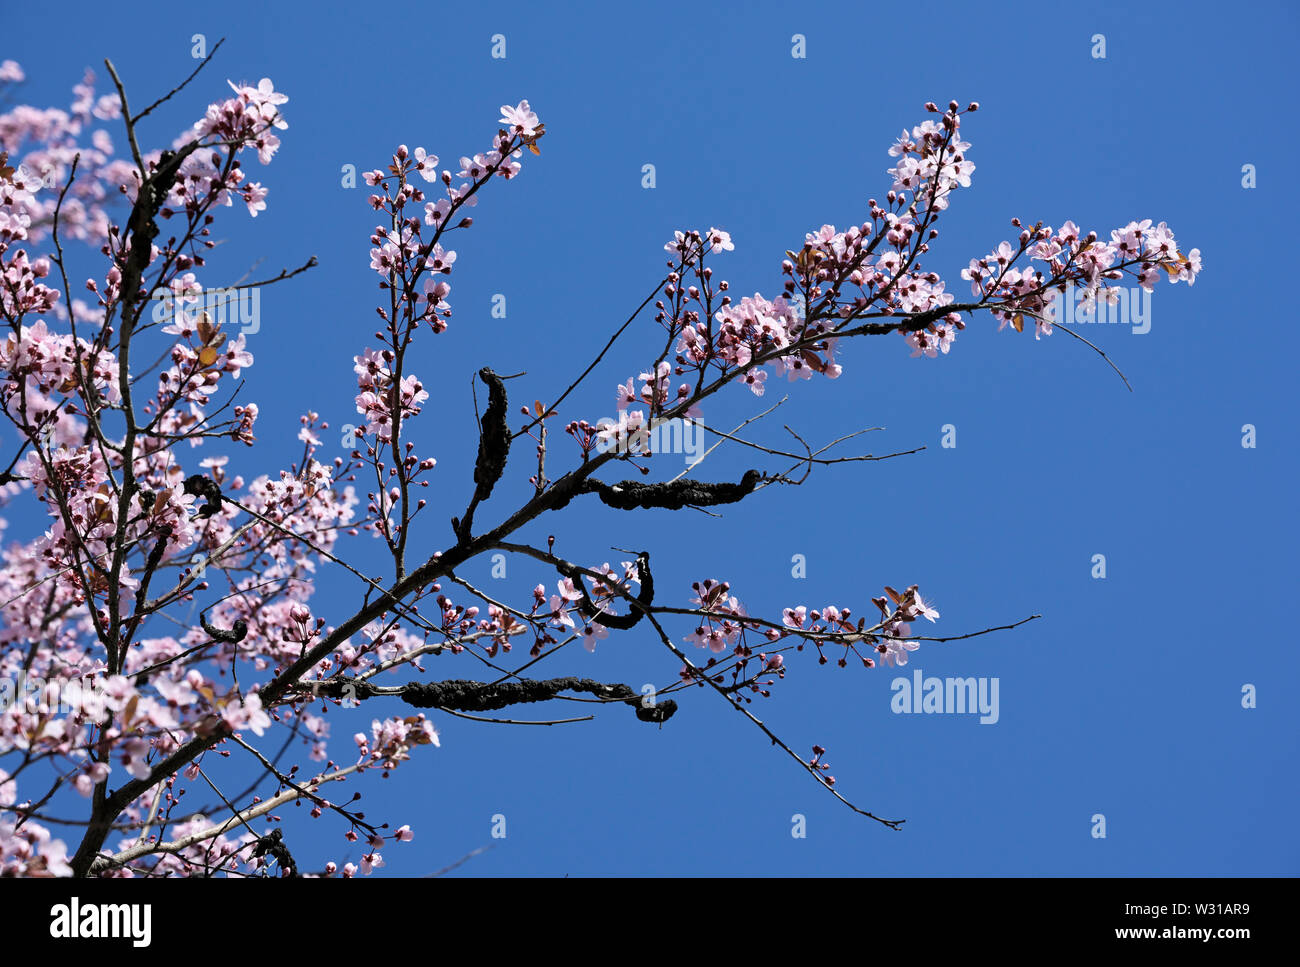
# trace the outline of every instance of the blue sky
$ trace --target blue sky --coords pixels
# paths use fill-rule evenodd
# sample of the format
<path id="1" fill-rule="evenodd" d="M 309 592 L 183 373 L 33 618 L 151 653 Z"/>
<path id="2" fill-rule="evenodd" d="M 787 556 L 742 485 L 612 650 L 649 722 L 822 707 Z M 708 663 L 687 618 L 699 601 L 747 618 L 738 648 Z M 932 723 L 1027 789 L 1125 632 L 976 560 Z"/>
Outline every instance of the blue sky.
<path id="1" fill-rule="evenodd" d="M 944 217 L 928 263 L 963 298 L 959 269 L 1014 236 L 1012 216 L 1106 232 L 1133 219 L 1163 220 L 1205 259 L 1197 285 L 1158 287 L 1147 334 L 1119 326 L 1082 328 L 1126 372 L 1134 391 L 1078 340 L 1017 335 L 977 316 L 945 358 L 912 359 L 899 336 L 845 344 L 840 380 L 770 385 L 762 406 L 741 389 L 709 402 L 709 422 L 730 428 L 789 391 L 789 401 L 754 436 L 782 447 L 782 422 L 821 442 L 869 425 L 869 451 L 926 450 L 890 461 L 823 468 L 799 488 L 770 488 L 717 518 L 661 510 L 633 515 L 579 502 L 524 534 L 536 544 L 556 532 L 570 560 L 622 560 L 610 544 L 651 550 L 661 601 L 686 604 L 691 580 L 726 578 L 753 613 L 841 602 L 864 614 L 883 585 L 919 584 L 943 613 L 932 634 L 959 634 L 1042 614 L 1019 630 L 920 648 L 905 671 L 822 668 L 808 655 L 790 656 L 786 680 L 754 711 L 799 752 L 823 744 L 843 795 L 906 826 L 894 833 L 845 809 L 716 696 L 695 691 L 661 730 L 614 705 L 589 723 L 547 728 L 483 725 L 434 714 L 443 740 L 392 775 L 361 783 L 367 815 L 416 828 L 415 842 L 386 850 L 388 874 L 426 875 L 485 845 L 457 874 L 1296 873 L 1300 836 L 1290 814 L 1297 790 L 1297 706 L 1284 693 L 1300 671 L 1288 606 L 1296 576 L 1294 364 L 1298 335 L 1269 286 L 1287 280 L 1297 204 L 1285 181 L 1299 143 L 1290 121 L 1297 14 L 1288 3 L 1143 5 L 907 4 L 905 18 L 861 4 L 528 4 L 504 0 L 488 7 L 412 5 L 398 18 L 335 2 L 110 18 L 92 3 L 65 3 L 57 25 L 35 4 L 9 12 L 1 55 L 23 63 L 27 104 L 64 106 L 83 69 L 111 56 L 137 104 L 165 92 L 192 70 L 191 35 L 228 41 L 194 86 L 142 133 L 148 146 L 165 145 L 233 80 L 273 79 L 290 126 L 274 164 L 255 173 L 272 191 L 256 221 L 235 210 L 217 224 L 224 243 L 205 278 L 212 285 L 319 257 L 319 269 L 265 292 L 247 391 L 261 405 L 258 448 L 231 456 L 245 474 L 276 473 L 299 455 L 297 415 L 312 408 L 335 427 L 356 420 L 351 356 L 376 343 L 368 190 L 341 188 L 341 166 L 381 167 L 399 142 L 427 147 L 448 162 L 489 145 L 500 105 L 529 98 L 548 134 L 517 180 L 493 184 L 456 243 L 451 330 L 417 345 L 414 368 L 434 397 L 411 431 L 420 451 L 440 461 L 429 497 L 448 506 L 427 518 L 416 546 L 443 547 L 470 491 L 475 438 L 469 376 L 483 365 L 512 374 L 516 401 L 554 398 L 661 276 L 664 243 L 675 229 L 724 227 L 737 247 L 714 265 L 736 294 L 779 294 L 782 254 L 824 223 L 861 223 L 869 197 L 884 197 L 893 138 L 924 119 L 923 102 L 981 101 L 962 127 L 977 171 Z M 553 659 L 546 674 L 667 684 L 679 665 L 641 629 Z M 918 668 L 926 675 L 997 678 L 1000 717 L 893 714 L 891 681 Z M 562 411 L 563 420 L 612 416 L 615 384 L 640 371 L 662 341 L 646 316 Z M 290 815 L 284 829 L 302 867 L 358 858 L 337 824 Z M 552 575 L 517 562 L 496 582 L 483 559 L 463 576 L 517 601 Z M 315 611 L 332 623 L 349 615 L 361 592 L 334 569 L 321 583 Z M 526 490 L 525 447 L 479 522 L 498 521 Z M 373 702 L 350 714 L 331 712 L 339 755 L 371 717 L 407 709 Z M 707 479 L 737 479 L 751 458 L 720 450 L 700 468 Z M 426 662 L 437 678 L 475 677 L 478 667 L 449 657 Z M 359 537 L 351 555 L 379 570 L 379 541 Z M 491 317 L 492 295 L 506 295 L 507 318 Z M 807 579 L 791 577 L 794 554 L 806 555 Z M 792 35 L 806 36 L 807 58 L 791 57 Z M 657 187 L 642 188 L 642 165 L 656 165 Z M 506 59 L 489 56 L 496 33 L 506 36 Z M 943 425 L 956 426 L 956 448 L 940 447 Z M 1257 687 L 1258 707 L 1241 707 L 1245 684 Z M 1092 578 L 1093 555 L 1105 554 L 1106 579 Z M 806 838 L 791 836 L 793 815 L 806 816 Z M 1243 424 L 1256 427 L 1257 447 L 1242 447 Z M 490 836 L 495 814 L 506 816 L 505 839 Z M 1257 188 L 1242 187 L 1245 164 L 1256 166 Z M 568 703 L 517 712 L 570 713 Z"/>

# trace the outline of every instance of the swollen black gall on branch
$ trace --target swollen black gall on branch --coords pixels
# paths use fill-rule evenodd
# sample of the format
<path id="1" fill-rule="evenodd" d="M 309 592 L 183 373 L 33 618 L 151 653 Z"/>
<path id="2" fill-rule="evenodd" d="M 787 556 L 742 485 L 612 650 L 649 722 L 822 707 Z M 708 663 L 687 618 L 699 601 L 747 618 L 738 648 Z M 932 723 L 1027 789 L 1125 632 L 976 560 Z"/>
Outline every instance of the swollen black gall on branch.
<path id="1" fill-rule="evenodd" d="M 604 626 L 616 630 L 627 630 L 635 626 L 643 617 L 644 611 L 634 608 L 628 615 L 616 615 L 603 611 L 591 601 L 580 570 L 566 561 L 556 564 L 557 570 L 572 581 L 575 589 L 582 595 L 578 605 L 580 612 Z M 647 552 L 641 552 L 637 558 L 637 563 L 640 586 L 636 601 L 648 609 L 653 602 L 654 586 Z"/>
<path id="2" fill-rule="evenodd" d="M 184 492 L 198 497 L 202 497 L 205 502 L 196 513 L 197 518 L 207 518 L 220 511 L 222 503 L 222 495 L 220 487 L 216 482 L 206 475 L 198 474 L 186 478 L 184 485 Z"/>
<path id="3" fill-rule="evenodd" d="M 480 420 L 480 438 L 474 473 L 475 491 L 463 519 L 452 517 L 452 527 L 459 540 L 463 542 L 469 539 L 472 527 L 474 510 L 480 502 L 487 499 L 504 472 L 509 450 L 510 438 L 507 420 L 507 396 L 503 380 L 489 367 L 483 367 L 477 374 L 489 389 L 489 403 Z"/>
<path id="4" fill-rule="evenodd" d="M 739 483 L 707 483 L 688 479 L 659 483 L 644 483 L 627 479 L 615 484 L 607 484 L 599 480 L 589 479 L 584 482 L 583 492 L 595 492 L 606 505 L 619 509 L 656 508 L 679 510 L 687 506 L 708 506 L 738 502 L 753 492 L 763 476 L 758 470 L 751 469 L 745 473 Z"/>
<path id="5" fill-rule="evenodd" d="M 507 420 L 507 397 L 503 381 L 489 366 L 479 370 L 479 378 L 489 387 L 489 404 L 481 420 L 480 444 L 474 472 L 475 492 L 474 501 L 479 502 L 489 497 L 496 483 L 503 475 L 509 448 L 509 434 Z"/>
<path id="6" fill-rule="evenodd" d="M 677 703 L 670 699 L 659 700 L 653 704 L 643 704 L 643 697 L 625 683 L 608 684 L 585 678 L 564 677 L 545 680 L 524 679 L 511 682 L 486 683 L 468 680 L 450 680 L 438 682 L 413 682 L 400 686 L 377 686 L 365 680 L 340 679 L 314 684 L 313 694 L 359 701 L 384 696 L 400 697 L 405 703 L 414 707 L 473 712 L 494 711 L 514 705 L 550 701 L 563 691 L 582 692 L 635 707 L 638 720 L 661 724 L 671 718 L 677 709 Z"/>

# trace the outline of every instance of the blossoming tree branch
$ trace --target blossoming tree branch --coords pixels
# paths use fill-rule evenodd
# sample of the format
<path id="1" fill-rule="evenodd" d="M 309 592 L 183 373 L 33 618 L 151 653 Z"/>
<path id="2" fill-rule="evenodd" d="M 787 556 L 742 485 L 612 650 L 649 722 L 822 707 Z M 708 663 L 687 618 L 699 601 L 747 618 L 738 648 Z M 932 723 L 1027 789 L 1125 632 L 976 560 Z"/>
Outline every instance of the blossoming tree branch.
<path id="1" fill-rule="evenodd" d="M 265 471 L 250 481 L 225 469 L 231 447 L 254 447 L 258 412 L 240 377 L 255 361 L 244 336 L 206 310 L 205 293 L 232 283 L 206 273 L 214 223 L 224 208 L 264 211 L 269 189 L 247 169 L 274 161 L 289 99 L 268 81 L 235 85 L 164 150 L 144 147 L 145 124 L 162 104 L 187 95 L 200 72 L 141 108 L 106 61 L 112 89 L 98 95 L 88 71 L 68 111 L 17 106 L 0 115 L 0 407 L 11 430 L 0 439 L 0 487 L 6 519 L 43 520 L 44 532 L 4 546 L 0 596 L 0 680 L 11 684 L 0 710 L 0 875 L 364 874 L 383 864 L 382 850 L 415 835 L 355 809 L 358 793 L 339 791 L 432 752 L 439 740 L 431 714 L 504 722 L 540 721 L 521 707 L 568 698 L 663 726 L 689 694 L 729 704 L 845 805 L 894 829 L 899 826 L 840 795 L 821 745 L 801 756 L 750 709 L 803 662 L 902 666 L 921 643 L 984 635 L 922 636 L 913 623 L 940 617 L 918 587 L 901 579 L 867 602 L 775 605 L 768 614 L 747 614 L 727 580 L 656 573 L 648 548 L 630 546 L 616 563 L 578 560 L 566 550 L 563 523 L 540 545 L 521 532 L 565 507 L 600 503 L 626 512 L 632 545 L 644 510 L 734 506 L 826 467 L 898 454 L 839 456 L 794 434 L 787 449 L 755 443 L 739 428 L 710 425 L 707 402 L 722 391 L 761 396 L 774 382 L 840 378 L 839 341 L 858 336 L 891 337 L 921 358 L 948 354 L 969 320 L 986 311 L 1003 327 L 1052 334 L 1055 294 L 1075 286 L 1088 304 L 1114 299 L 1120 280 L 1194 282 L 1200 252 L 1182 252 L 1165 223 L 1132 222 L 1107 234 L 1012 221 L 1019 233 L 961 271 L 971 295 L 962 302 L 923 264 L 954 193 L 975 171 L 961 127 L 976 105 L 939 107 L 891 147 L 890 189 L 847 229 L 822 226 L 789 251 L 760 294 L 735 299 L 713 264 L 734 247 L 726 231 L 679 231 L 667 244 L 665 274 L 583 371 L 530 406 L 511 401 L 512 378 L 476 361 L 478 447 L 471 479 L 437 479 L 436 461 L 407 438 L 430 398 L 418 375 L 422 349 L 451 324 L 452 240 L 489 186 L 516 179 L 548 133 L 527 101 L 504 107 L 489 147 L 445 166 L 429 150 L 399 146 L 388 164 L 364 175 L 379 222 L 370 243 L 381 295 L 373 344 L 354 347 L 359 437 L 348 459 L 318 460 L 320 417 L 301 416 L 301 454 L 257 454 Z M 698 464 L 671 480 L 650 479 L 649 435 L 672 420 L 694 420 L 719 444 L 753 456 L 741 479 L 711 479 Z M 299 871 L 290 832 L 267 828 L 280 807 L 297 801 L 365 847 L 361 863 Z M 567 402 L 620 338 L 644 356 L 640 373 L 616 373 L 619 420 L 585 421 Z M 555 575 L 512 603 L 494 598 L 462 575 L 465 564 L 488 553 L 532 559 Z M 644 659 L 668 681 L 653 695 L 599 677 L 601 651 L 619 636 L 654 642 Z M 353 599 L 313 600 L 315 571 L 331 561 L 354 583 Z M 380 579 L 348 563 L 364 533 L 382 542 L 391 571 Z M 250 763 L 263 777 L 247 790 L 230 786 L 225 759 Z M 527 479 L 527 499 L 512 507 L 493 493 L 507 474 Z M 412 714 L 375 718 L 364 706 L 385 695 L 403 700 Z M 454 656 L 456 679 L 435 680 L 421 662 L 430 655 Z M 289 283 L 316 263 L 315 259 L 240 288 Z M 12 94 L 24 78 L 20 65 L 0 63 L 0 86 Z M 357 716 L 356 735 L 334 741 L 331 722 Z M 444 499 L 421 497 L 435 478 Z"/>

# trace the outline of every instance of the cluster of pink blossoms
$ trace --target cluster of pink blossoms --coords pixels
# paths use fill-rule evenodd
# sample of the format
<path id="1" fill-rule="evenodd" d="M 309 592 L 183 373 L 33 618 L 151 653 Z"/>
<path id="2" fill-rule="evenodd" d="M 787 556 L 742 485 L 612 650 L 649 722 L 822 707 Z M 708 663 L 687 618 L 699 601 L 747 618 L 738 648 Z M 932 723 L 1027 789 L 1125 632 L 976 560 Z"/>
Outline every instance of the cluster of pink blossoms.
<path id="1" fill-rule="evenodd" d="M 127 805 L 118 820 L 127 828 L 166 825 L 168 838 L 197 837 L 193 845 L 149 860 L 153 874 L 186 875 L 197 867 L 245 872 L 265 862 L 249 858 L 252 835 L 241 826 L 220 834 L 213 819 L 181 819 L 182 784 L 197 780 L 202 756 L 176 775 L 156 777 L 158 764 L 192 737 L 219 734 L 262 736 L 273 724 L 298 721 L 312 760 L 327 761 L 328 722 L 298 702 L 268 708 L 236 667 L 265 672 L 294 661 L 325 624 L 306 608 L 319 558 L 351 524 L 357 497 L 340 483 L 341 473 L 306 456 L 301 467 L 248 481 L 225 473 L 226 455 L 207 456 L 197 464 L 226 499 L 209 505 L 177 459 L 179 440 L 194 448 L 219 437 L 252 444 L 257 405 L 220 406 L 234 416 L 218 426 L 207 412 L 224 386 L 254 362 L 241 333 L 232 338 L 202 312 L 187 311 L 204 293 L 194 271 L 203 265 L 212 208 L 242 199 L 252 216 L 265 208 L 266 188 L 245 178 L 237 156 L 248 149 L 265 165 L 276 153 L 285 97 L 268 81 L 238 86 L 173 146 L 188 151 L 158 213 L 185 223 L 176 238 L 152 246 L 140 291 L 123 291 L 130 241 L 109 212 L 116 197 L 135 204 L 142 178 L 132 162 L 111 158 L 112 140 L 91 122 L 120 117 L 116 94 L 95 100 L 88 75 L 70 112 L 19 107 L 0 116 L 0 311 L 10 332 L 0 341 L 0 408 L 17 430 L 21 446 L 0 487 L 0 505 L 24 494 L 45 504 L 50 519 L 44 534 L 0 551 L 0 757 L 17 757 L 20 769 L 0 772 L 0 875 L 68 875 L 68 847 L 50 834 L 21 774 L 38 764 L 60 776 L 75 796 L 90 797 L 98 784 L 159 778 L 163 787 Z M 138 304 L 144 322 L 150 294 L 162 292 L 179 308 L 162 326 L 147 326 L 149 339 L 167 339 L 154 395 L 135 398 L 143 412 L 128 452 L 121 451 L 119 363 L 102 322 Z M 56 200 L 79 153 L 77 176 L 59 211 L 60 236 L 104 246 L 111 259 L 107 271 L 85 283 L 97 302 L 90 306 L 50 286 L 51 260 L 29 252 L 48 237 Z M 373 661 L 416 664 L 428 645 L 403 631 L 366 628 L 373 641 L 340 648 L 314 670 L 317 677 Z M 210 624 L 178 636 L 136 636 L 144 622 L 132 616 L 148 596 L 154 609 L 188 604 L 218 576 L 230 589 L 203 613 Z M 355 768 L 390 767 L 406 758 L 403 748 L 437 740 L 433 730 L 396 719 L 376 724 L 376 742 Z M 112 666 L 100 641 L 117 613 L 125 648 Z M 129 459 L 135 482 L 129 501 L 121 502 L 122 472 Z M 22 81 L 21 68 L 4 61 L 0 83 Z M 112 849 L 138 847 L 136 833 L 126 833 Z M 156 151 L 142 160 L 154 172 L 166 159 Z M 311 440 L 315 414 L 304 418 L 304 439 Z M 244 633 L 208 635 L 210 626 Z"/>
<path id="2" fill-rule="evenodd" d="M 846 668 L 849 654 L 855 655 L 864 667 L 872 668 L 881 663 L 903 666 L 920 644 L 912 638 L 911 622 L 921 616 L 934 623 L 940 614 L 914 584 L 901 593 L 887 586 L 883 597 L 871 599 L 880 612 L 880 620 L 870 627 L 864 618 L 853 621 L 852 610 L 831 605 L 812 610 L 802 605 L 784 609 L 780 625 L 749 615 L 728 584 L 710 579 L 693 584 L 693 602 L 700 611 L 700 623 L 682 640 L 712 653 L 704 666 L 709 676 L 720 683 L 729 677 L 732 691 L 744 689 L 767 697 L 774 680 L 761 677 L 772 674 L 784 678 L 784 650 L 801 651 L 809 643 L 818 651 L 820 664 L 830 661 L 825 650 L 838 647 L 843 651 L 836 664 Z M 697 681 L 700 671 L 684 666 L 679 674 L 684 682 Z"/>
<path id="3" fill-rule="evenodd" d="M 1163 275 L 1170 283 L 1184 282 L 1193 286 L 1202 266 L 1200 249 L 1194 248 L 1184 255 L 1165 221 L 1153 228 L 1150 218 L 1110 231 L 1111 242 L 1100 242 L 1095 232 L 1083 237 L 1074 222 L 1068 221 L 1057 231 L 1042 225 L 1022 231 L 1018 249 L 1006 240 L 984 259 L 973 259 L 960 275 L 971 283 L 972 294 L 994 302 L 993 316 L 999 320 L 999 331 L 1009 325 L 1020 331 L 1026 316 L 1034 320 L 1037 337 L 1051 334 L 1056 321 L 1057 295 L 1073 284 L 1083 292 L 1077 311 L 1091 314 L 1099 300 L 1114 304 L 1120 299 L 1120 289 L 1107 283 L 1129 276 L 1150 293 Z M 1013 264 L 1027 249 L 1031 260 L 1045 263 L 1055 284 L 1045 287 L 1046 274 L 1030 266 L 1012 268 Z"/>
<path id="4" fill-rule="evenodd" d="M 357 410 L 366 420 L 364 432 L 384 442 L 391 440 L 395 427 L 399 427 L 403 421 L 418 414 L 423 403 L 428 400 L 429 394 L 414 375 L 405 375 L 399 381 L 390 366 L 395 355 L 391 350 L 366 350 L 354 359 L 360 392 L 356 399 Z"/>
<path id="5" fill-rule="evenodd" d="M 66 417 L 59 404 L 83 378 L 88 377 L 96 392 L 110 404 L 120 400 L 117 376 L 118 364 L 112 353 L 97 348 L 88 340 L 51 330 L 44 319 L 38 319 L 30 325 L 20 325 L 16 332 L 11 331 L 0 345 L 0 404 L 13 421 L 32 428 L 54 442 L 69 442 L 73 437 L 76 421 Z M 12 310 L 15 317 L 34 310 Z"/>
<path id="6" fill-rule="evenodd" d="M 378 309 L 386 325 L 389 349 L 367 350 L 355 359 L 358 378 L 357 412 L 366 419 L 364 432 L 381 442 L 389 442 L 404 420 L 417 414 L 428 395 L 415 375 L 403 372 L 399 380 L 396 373 L 420 325 L 426 322 L 435 335 L 446 330 L 452 311 L 447 298 L 457 253 L 441 244 L 445 233 L 472 226 L 470 217 L 453 218 L 462 208 L 477 205 L 477 193 L 493 176 L 509 180 L 520 172 L 523 146 L 536 150 L 536 142 L 544 133 L 544 127 L 525 99 L 515 106 L 502 105 L 500 122 L 505 126 L 495 134 L 491 151 L 461 157 L 459 171 L 438 170 L 439 158 L 422 147 L 399 146 L 387 170 L 375 169 L 364 174 L 366 184 L 384 191 L 370 196 L 370 206 L 391 216 L 391 226 L 377 225 L 371 238 L 370 267 L 381 277 L 380 289 L 391 293 L 392 309 Z M 417 174 L 424 183 L 442 183 L 443 196 L 432 201 L 411 177 Z M 390 498 L 382 494 L 377 497 L 376 515 L 387 518 Z M 423 216 L 408 213 L 408 206 L 423 205 Z"/>
<path id="7" fill-rule="evenodd" d="M 288 125 L 280 113 L 279 106 L 287 102 L 289 97 L 276 91 L 270 79 L 264 77 L 256 87 L 228 82 L 236 96 L 220 103 L 210 105 L 204 118 L 195 124 L 192 134 L 182 135 L 173 146 L 178 149 L 195 136 L 239 144 L 241 149 L 256 150 L 260 163 L 269 164 L 281 142 L 273 131 L 287 129 Z M 232 205 L 234 194 L 242 199 L 253 217 L 266 208 L 267 191 L 259 182 L 247 182 L 236 161 L 222 159 L 219 153 L 208 153 L 201 149 L 187 156 L 182 165 L 180 178 L 172 191 L 171 201 L 179 207 L 194 210 L 211 197 L 215 197 L 218 204 Z"/>
<path id="8" fill-rule="evenodd" d="M 963 314 L 987 308 L 1000 324 L 1022 330 L 1025 317 L 1035 320 L 1038 335 L 1051 334 L 1057 296 L 1072 285 L 1082 290 L 1081 311 L 1088 312 L 1099 298 L 1114 304 L 1121 295 L 1111 283 L 1128 275 L 1149 292 L 1163 273 L 1169 281 L 1193 283 L 1202 266 L 1198 248 L 1183 254 L 1167 224 L 1137 221 L 1110 232 L 1111 242 L 1101 243 L 1095 233 L 1083 237 L 1072 221 L 1057 232 L 1040 224 L 1022 229 L 1018 247 L 1004 241 L 992 255 L 972 261 L 961 277 L 971 282 L 976 302 L 958 304 L 940 276 L 920 265 L 938 231 L 935 226 L 957 189 L 970 187 L 974 165 L 966 155 L 971 145 L 959 137 L 962 115 L 979 109 L 974 102 L 963 113 L 953 101 L 943 113 L 933 102 L 925 107 L 941 116 L 903 132 L 889 153 L 901 160 L 887 172 L 894 180 L 883 205 L 869 200 L 870 220 L 841 231 L 831 224 L 806 235 L 804 245 L 782 262 L 786 291 L 773 300 L 757 294 L 733 305 L 725 281 L 714 284 L 703 255 L 733 248 L 729 234 L 714 229 L 705 235 L 678 232 L 666 248 L 679 261 L 665 288 L 658 321 L 676 336 L 677 373 L 714 367 L 721 373 L 736 369 L 753 392 L 761 394 L 768 373 L 760 362 L 793 380 L 821 373 L 833 379 L 841 371 L 833 356 L 836 336 L 863 322 L 869 331 L 899 331 L 915 355 L 933 358 L 949 352 L 964 323 Z M 694 269 L 697 284 L 685 285 L 679 273 Z M 1045 271 L 1020 261 L 1045 263 Z"/>
<path id="9" fill-rule="evenodd" d="M 73 100 L 68 110 L 18 105 L 0 115 L 0 153 L 8 154 L 8 162 L 0 160 L 0 169 L 11 167 L 15 170 L 10 179 L 0 178 L 0 238 L 37 243 L 48 236 L 60 193 L 77 158 L 78 177 L 69 188 L 60 211 L 60 235 L 66 239 L 102 245 L 111 223 L 109 211 L 118 185 L 127 184 L 134 169 L 128 160 L 113 158 L 113 141 L 106 129 L 94 127 L 99 122 L 114 121 L 120 117 L 120 105 L 116 94 L 95 95 L 95 74 L 87 70 L 81 83 L 73 86 Z M 21 66 L 11 60 L 0 63 L 0 86 L 20 83 L 26 78 Z"/>

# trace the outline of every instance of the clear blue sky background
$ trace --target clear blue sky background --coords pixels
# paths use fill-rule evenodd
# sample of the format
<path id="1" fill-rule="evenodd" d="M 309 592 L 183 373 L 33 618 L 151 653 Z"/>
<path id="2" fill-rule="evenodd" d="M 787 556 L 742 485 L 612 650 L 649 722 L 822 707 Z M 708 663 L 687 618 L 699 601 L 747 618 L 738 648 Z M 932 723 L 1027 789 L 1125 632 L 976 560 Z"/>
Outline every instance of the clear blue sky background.
<path id="1" fill-rule="evenodd" d="M 469 376 L 481 366 L 529 375 L 510 384 L 517 400 L 554 397 L 660 276 L 663 244 L 675 228 L 727 228 L 737 249 L 716 264 L 736 294 L 779 292 L 779 260 L 821 224 L 852 225 L 888 189 L 886 149 L 929 99 L 982 102 L 963 127 L 977 168 L 972 189 L 958 193 L 928 263 L 963 297 L 959 269 L 1013 235 L 1011 216 L 1108 232 L 1132 219 L 1168 220 L 1184 248 L 1200 247 L 1205 271 L 1196 285 L 1157 288 L 1150 332 L 1137 339 L 1124 325 L 1085 329 L 1133 381 L 1132 394 L 1098 356 L 1063 334 L 1038 342 L 978 317 L 944 359 L 912 360 L 900 337 L 860 340 L 842 347 L 843 378 L 791 386 L 789 403 L 755 436 L 779 445 L 784 421 L 819 442 L 868 425 L 888 428 L 865 438 L 874 452 L 928 447 L 914 457 L 824 469 L 799 488 L 769 489 L 718 518 L 573 505 L 526 536 L 560 533 L 570 559 L 620 560 L 610 544 L 651 550 L 662 601 L 685 602 L 692 579 L 728 578 L 754 613 L 837 602 L 864 613 L 883 584 L 921 584 L 943 613 L 932 634 L 957 634 L 1043 614 L 1017 631 L 920 649 L 904 673 L 999 678 L 1001 721 L 890 712 L 892 670 L 838 669 L 791 655 L 787 679 L 755 711 L 798 751 L 825 744 L 842 794 L 907 826 L 895 833 L 847 811 L 715 695 L 694 691 L 662 730 L 610 706 L 594 722 L 548 729 L 483 725 L 437 715 L 443 741 L 383 781 L 374 773 L 362 784 L 368 816 L 415 826 L 415 842 L 385 851 L 389 874 L 425 875 L 487 844 L 458 874 L 599 873 L 1280 873 L 1300 868 L 1297 796 L 1294 599 L 1295 325 L 1275 308 L 1293 275 L 1296 10 L 1286 3 L 1085 4 L 907 4 L 903 15 L 860 4 L 536 4 L 509 1 L 488 5 L 284 4 L 221 13 L 169 6 L 117 17 L 90 3 L 10 8 L 1 53 L 24 64 L 27 103 L 62 106 L 83 69 L 111 57 L 140 105 L 192 71 L 191 34 L 229 40 L 180 105 L 144 130 L 149 146 L 165 145 L 233 80 L 274 79 L 290 124 L 275 164 L 253 174 L 270 187 L 269 210 L 253 221 L 234 209 L 217 224 L 226 243 L 203 281 L 220 286 L 263 259 L 258 276 L 318 255 L 320 269 L 266 292 L 248 388 L 262 408 L 256 450 L 231 454 L 243 473 L 276 473 L 299 453 L 297 414 L 314 408 L 335 427 L 356 420 L 351 356 L 374 343 L 376 276 L 368 269 L 368 190 L 340 188 L 341 166 L 380 167 L 401 142 L 454 159 L 487 146 L 501 104 L 528 97 L 548 127 L 542 151 L 513 183 L 494 183 L 455 245 L 451 331 L 417 346 L 415 369 L 435 398 L 413 429 L 421 453 L 439 458 L 420 547 L 443 547 L 469 492 L 475 438 Z M 666 684 L 679 665 L 641 630 L 553 659 L 548 673 Z M 563 419 L 612 415 L 613 388 L 658 351 L 658 330 L 646 317 L 562 413 Z M 335 821 L 307 822 L 291 810 L 285 830 L 303 868 L 359 857 Z M 516 563 L 501 583 L 482 560 L 462 573 L 515 601 L 553 575 Z M 333 569 L 314 605 L 331 623 L 347 617 L 361 593 Z M 407 710 L 372 702 L 350 715 L 332 712 L 338 756 L 373 715 Z M 496 521 L 525 490 L 526 447 L 479 522 Z M 713 425 L 732 426 L 761 407 L 739 390 L 708 406 Z M 751 460 L 718 452 L 704 466 L 708 479 L 735 477 Z M 481 665 L 448 657 L 426 662 L 437 677 L 477 677 Z M 365 537 L 350 546 L 378 572 L 380 543 Z M 560 703 L 516 711 L 537 718 L 589 708 Z M 493 293 L 508 297 L 507 319 L 490 318 Z M 489 58 L 494 33 L 507 36 L 507 59 Z M 807 580 L 791 577 L 791 555 L 807 555 Z M 790 57 L 794 33 L 807 35 L 807 59 Z M 1258 188 L 1242 188 L 1242 165 L 1258 166 Z M 1241 708 L 1244 684 L 1258 687 L 1258 709 Z M 492 815 L 507 817 L 506 839 L 490 838 Z M 657 166 L 657 188 L 640 187 L 644 163 Z M 1106 555 L 1106 580 L 1091 578 L 1092 555 Z M 957 426 L 957 448 L 938 446 L 946 423 Z M 807 816 L 807 838 L 791 837 L 792 815 Z M 1257 426 L 1258 448 L 1241 447 L 1245 423 Z M 1106 59 L 1090 56 L 1095 33 L 1106 35 Z M 1095 813 L 1106 816 L 1106 839 L 1091 836 Z M 335 433 L 320 456 L 343 455 Z"/>

